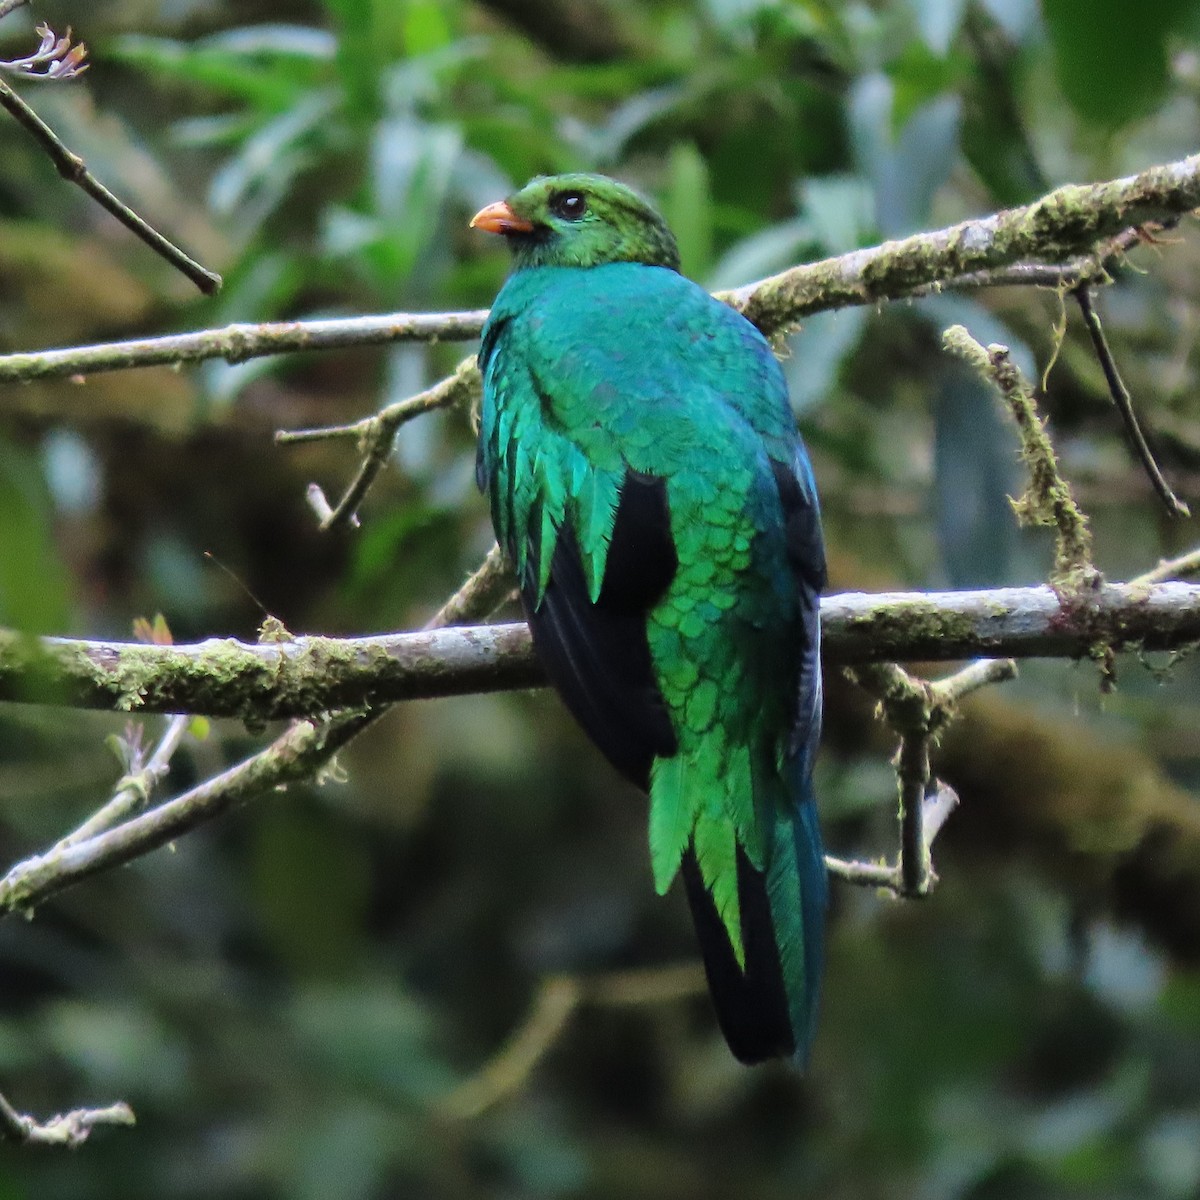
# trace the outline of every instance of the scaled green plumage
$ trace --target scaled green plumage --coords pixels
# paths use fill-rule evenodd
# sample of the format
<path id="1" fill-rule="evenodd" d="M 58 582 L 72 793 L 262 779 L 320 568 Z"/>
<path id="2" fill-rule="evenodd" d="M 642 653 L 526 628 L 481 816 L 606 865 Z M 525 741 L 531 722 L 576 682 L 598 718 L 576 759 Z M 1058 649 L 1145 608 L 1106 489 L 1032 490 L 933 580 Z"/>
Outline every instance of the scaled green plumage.
<path id="1" fill-rule="evenodd" d="M 515 562 L 535 640 L 552 680 L 585 728 L 618 769 L 651 793 L 650 848 L 655 885 L 663 893 L 683 868 L 721 1026 L 735 1052 L 747 1062 L 782 1053 L 804 1057 L 812 1035 L 823 937 L 825 877 L 809 782 L 820 717 L 817 599 L 825 571 L 812 473 L 794 427 L 781 372 L 765 341 L 746 321 L 678 274 L 673 238 L 659 217 L 636 193 L 600 176 L 562 176 L 533 182 L 506 203 L 483 210 L 475 223 L 507 235 L 517 265 L 493 306 L 479 355 L 484 379 L 479 455 L 480 482 L 489 492 L 497 536 Z"/>

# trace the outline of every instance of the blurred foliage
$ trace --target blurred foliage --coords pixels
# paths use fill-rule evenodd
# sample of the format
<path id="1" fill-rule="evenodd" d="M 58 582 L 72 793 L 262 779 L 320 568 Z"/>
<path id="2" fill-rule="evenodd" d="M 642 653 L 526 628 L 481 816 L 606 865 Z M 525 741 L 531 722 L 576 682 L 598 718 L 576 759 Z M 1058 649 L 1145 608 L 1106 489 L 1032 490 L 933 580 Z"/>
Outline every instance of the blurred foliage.
<path id="1" fill-rule="evenodd" d="M 439 1106 L 518 1025 L 542 975 L 673 963 L 694 954 L 681 897 L 652 897 L 642 809 L 546 696 L 474 697 L 398 709 L 342 757 L 346 779 L 288 791 L 46 905 L 32 922 L 0 922 L 0 1085 L 19 1107 L 41 1113 L 124 1097 L 139 1113 L 136 1131 L 102 1132 L 78 1155 L 0 1148 L 0 1200 L 485 1196 L 1179 1198 L 1200 1195 L 1200 960 L 1161 926 L 1116 924 L 1111 899 L 1060 859 L 1094 852 L 1084 828 L 1046 849 L 1033 825 L 1005 840 L 979 811 L 1025 790 L 1018 770 L 968 791 L 939 848 L 940 890 L 921 906 L 838 888 L 822 1031 L 810 1074 L 742 1069 L 726 1054 L 703 998 L 627 1008 L 584 1007 L 522 1088 L 477 1119 L 455 1122 Z M 1189 0 L 851 0 L 239 0 L 43 0 L 0 26 L 0 53 L 30 45 L 33 18 L 85 36 L 95 64 L 81 83 L 24 90 L 95 172 L 228 280 L 222 295 L 206 301 L 60 179 L 18 128 L 0 121 L 0 351 L 274 316 L 486 305 L 505 272 L 504 251 L 465 230 L 470 213 L 536 172 L 592 168 L 624 175 L 657 197 L 679 234 L 687 271 L 715 287 L 1028 199 L 1059 182 L 1109 177 L 1192 152 L 1200 139 L 1200 22 Z M 462 351 L 437 345 L 9 388 L 0 399 L 0 622 L 33 631 L 128 637 L 133 619 L 164 612 L 175 638 L 253 631 L 266 608 L 295 630 L 361 631 L 414 625 L 453 588 L 489 544 L 465 414 L 439 415 L 407 429 L 353 536 L 321 538 L 302 497 L 309 478 L 336 489 L 354 468 L 341 444 L 283 452 L 269 441 L 274 427 L 356 417 L 436 379 Z M 937 350 L 937 332 L 958 320 L 1035 368 L 1050 360 L 1057 297 L 1012 289 L 816 317 L 792 337 L 785 369 L 823 489 L 836 587 L 933 586 L 1033 581 L 1045 575 L 1046 540 L 1015 530 L 1003 496 L 1018 486 L 1012 433 L 977 384 Z M 1181 492 L 1200 502 L 1199 244 L 1189 232 L 1138 261 L 1100 301 L 1119 360 Z M 1104 747 L 1106 768 L 1200 789 L 1200 678 L 1185 662 L 1164 687 L 1130 660 L 1103 707 L 1090 669 L 1034 665 L 988 711 L 1040 712 L 1045 737 Z M 1192 526 L 1165 527 L 1124 446 L 1083 330 L 1071 320 L 1046 404 L 1067 470 L 1094 516 L 1101 568 L 1125 577 L 1197 539 Z M 0 709 L 0 844 L 6 864 L 48 843 L 105 799 L 121 770 L 104 743 L 126 719 L 10 706 Z M 819 781 L 830 840 L 840 851 L 887 851 L 895 785 L 865 706 L 835 687 Z M 177 753 L 167 787 L 184 788 L 259 744 L 262 733 L 219 722 Z"/>

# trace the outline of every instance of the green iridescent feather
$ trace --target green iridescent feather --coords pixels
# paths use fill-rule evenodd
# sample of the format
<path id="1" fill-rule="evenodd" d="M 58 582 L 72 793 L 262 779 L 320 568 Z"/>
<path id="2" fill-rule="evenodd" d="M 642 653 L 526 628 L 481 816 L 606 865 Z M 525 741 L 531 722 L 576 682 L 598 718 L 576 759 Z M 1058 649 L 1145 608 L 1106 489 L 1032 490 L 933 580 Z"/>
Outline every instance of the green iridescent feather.
<path id="1" fill-rule="evenodd" d="M 530 228 L 511 235 L 518 266 L 498 296 L 484 335 L 479 471 L 490 497 L 496 534 L 515 562 L 534 632 L 566 701 L 616 765 L 650 792 L 650 853 L 656 888 L 665 893 L 682 866 L 701 882 L 688 881 L 693 910 L 712 904 L 727 946 L 714 948 L 700 913 L 697 924 L 722 1025 L 736 1052 L 749 1061 L 784 1051 L 803 1057 L 811 1038 L 821 954 L 825 878 L 809 783 L 819 719 L 817 597 L 824 571 L 815 489 L 794 425 L 781 372 L 766 342 L 748 323 L 676 272 L 669 233 L 645 203 L 612 181 L 578 175 L 534 183 L 509 201 L 510 212 Z M 747 1004 L 773 1005 L 769 987 L 778 972 L 791 1036 L 759 1042 Z M 562 216 L 554 206 L 575 193 L 585 198 L 587 217 Z M 667 723 L 641 747 L 638 712 Z M 662 510 L 661 523 L 633 510 L 635 495 Z M 638 580 L 660 577 L 663 585 L 641 596 Z M 645 660 L 644 687 L 634 675 Z"/>

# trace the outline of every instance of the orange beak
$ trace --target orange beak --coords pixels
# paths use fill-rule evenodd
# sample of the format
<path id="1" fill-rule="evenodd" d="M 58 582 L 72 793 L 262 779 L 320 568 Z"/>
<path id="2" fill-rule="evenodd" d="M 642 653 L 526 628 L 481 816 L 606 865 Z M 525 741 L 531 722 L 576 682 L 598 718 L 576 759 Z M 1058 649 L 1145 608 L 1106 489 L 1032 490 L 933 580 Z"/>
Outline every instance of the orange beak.
<path id="1" fill-rule="evenodd" d="M 532 223 L 517 216 L 506 201 L 498 201 L 480 210 L 469 223 L 470 228 L 478 228 L 488 232 L 499 234 L 518 233 L 528 233 L 533 231 L 534 227 Z"/>

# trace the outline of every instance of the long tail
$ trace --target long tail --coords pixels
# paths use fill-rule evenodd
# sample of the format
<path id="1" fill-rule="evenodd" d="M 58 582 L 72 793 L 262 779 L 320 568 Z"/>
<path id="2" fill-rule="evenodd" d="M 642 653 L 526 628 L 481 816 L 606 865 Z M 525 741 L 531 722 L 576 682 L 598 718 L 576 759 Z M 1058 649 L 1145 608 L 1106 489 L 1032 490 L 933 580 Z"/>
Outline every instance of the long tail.
<path id="1" fill-rule="evenodd" d="M 801 1067 L 805 1067 L 815 1031 L 822 969 L 828 886 L 823 850 L 810 782 L 805 779 L 798 803 L 777 811 L 766 870 L 756 870 L 739 846 L 737 853 L 738 891 L 745 959 L 745 971 L 739 966 L 709 889 L 705 885 L 692 847 L 683 857 L 682 870 L 718 1022 L 733 1054 L 747 1065 L 775 1057 L 791 1057 Z"/>

